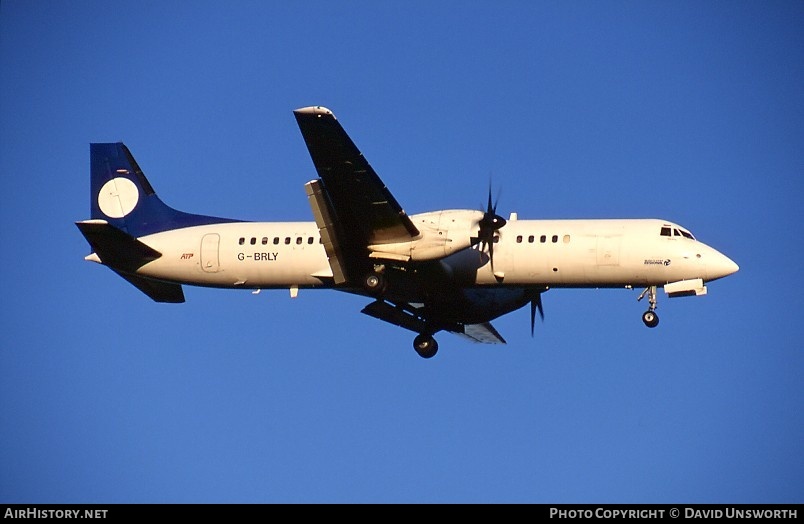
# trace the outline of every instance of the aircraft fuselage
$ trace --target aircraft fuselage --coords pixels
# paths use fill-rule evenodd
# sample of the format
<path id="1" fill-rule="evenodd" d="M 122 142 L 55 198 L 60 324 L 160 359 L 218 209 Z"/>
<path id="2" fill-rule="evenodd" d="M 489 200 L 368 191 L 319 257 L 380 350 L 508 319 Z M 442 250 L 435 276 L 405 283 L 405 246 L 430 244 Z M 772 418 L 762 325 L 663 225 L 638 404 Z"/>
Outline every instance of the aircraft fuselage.
<path id="1" fill-rule="evenodd" d="M 699 278 L 705 281 L 715 280 L 733 272 L 733 262 L 706 244 L 683 236 L 660 236 L 661 228 L 682 229 L 673 223 L 656 219 L 599 220 L 510 220 L 499 233 L 494 248 L 494 271 L 484 252 L 475 248 L 466 249 L 440 260 L 454 283 L 465 287 L 505 285 L 564 287 L 611 287 L 663 285 L 672 282 Z M 252 289 L 330 287 L 332 272 L 315 222 L 231 222 L 171 230 L 142 237 L 141 241 L 159 251 L 163 256 L 141 267 L 137 272 L 141 276 L 175 283 L 227 288 L 239 287 Z"/>

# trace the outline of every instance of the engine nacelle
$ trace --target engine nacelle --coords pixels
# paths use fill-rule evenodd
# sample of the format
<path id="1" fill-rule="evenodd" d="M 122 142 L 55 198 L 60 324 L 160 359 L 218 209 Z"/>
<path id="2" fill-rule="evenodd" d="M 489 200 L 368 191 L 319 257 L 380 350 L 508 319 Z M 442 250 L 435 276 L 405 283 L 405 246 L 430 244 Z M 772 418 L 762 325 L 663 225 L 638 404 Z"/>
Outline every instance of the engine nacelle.
<path id="1" fill-rule="evenodd" d="M 370 257 L 404 261 L 420 261 L 440 259 L 471 246 L 471 237 L 476 236 L 479 222 L 484 216 L 483 211 L 471 210 L 443 210 L 409 216 L 411 220 L 421 234 L 415 239 L 405 242 L 369 245 Z"/>

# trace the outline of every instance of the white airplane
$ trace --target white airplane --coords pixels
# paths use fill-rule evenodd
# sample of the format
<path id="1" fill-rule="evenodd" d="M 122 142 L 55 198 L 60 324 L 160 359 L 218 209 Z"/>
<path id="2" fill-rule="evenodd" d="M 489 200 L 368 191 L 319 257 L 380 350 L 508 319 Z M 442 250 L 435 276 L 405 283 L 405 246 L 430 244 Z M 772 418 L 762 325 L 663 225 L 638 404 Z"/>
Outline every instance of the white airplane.
<path id="1" fill-rule="evenodd" d="M 252 222 L 184 213 L 163 204 L 124 143 L 91 143 L 91 219 L 76 223 L 94 251 L 85 259 L 107 266 L 157 302 L 184 302 L 183 284 L 220 288 L 289 289 L 292 298 L 305 288 L 335 289 L 372 298 L 361 312 L 415 332 L 414 348 L 424 359 L 434 356 L 439 346 L 432 335 L 444 330 L 484 343 L 506 343 L 489 321 L 529 304 L 532 335 L 537 311 L 544 318 L 541 295 L 551 288 L 644 288 L 638 299 L 648 298 L 649 307 L 642 317 L 646 327 L 657 327 L 657 287 L 671 297 L 707 294 L 706 283 L 735 273 L 739 267 L 722 253 L 695 239 L 688 229 L 663 219 L 519 220 L 515 212 L 506 220 L 497 214 L 490 193 L 486 210 L 443 210 L 407 215 L 329 110 L 323 107 L 306 107 L 293 111 L 319 177 L 304 184 L 315 222 Z"/>

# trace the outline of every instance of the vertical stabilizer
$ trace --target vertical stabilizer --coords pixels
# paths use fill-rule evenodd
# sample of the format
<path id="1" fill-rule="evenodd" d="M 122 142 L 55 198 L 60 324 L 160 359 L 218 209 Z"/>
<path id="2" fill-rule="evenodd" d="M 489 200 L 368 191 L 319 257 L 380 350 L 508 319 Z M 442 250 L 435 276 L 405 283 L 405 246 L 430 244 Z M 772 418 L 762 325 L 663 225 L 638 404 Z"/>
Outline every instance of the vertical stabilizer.
<path id="1" fill-rule="evenodd" d="M 127 147 L 122 143 L 90 143 L 91 179 L 90 190 L 91 218 L 103 220 L 134 237 L 139 237 L 167 230 L 199 225 L 235 221 L 230 219 L 190 214 L 173 209 L 161 201 Z"/>

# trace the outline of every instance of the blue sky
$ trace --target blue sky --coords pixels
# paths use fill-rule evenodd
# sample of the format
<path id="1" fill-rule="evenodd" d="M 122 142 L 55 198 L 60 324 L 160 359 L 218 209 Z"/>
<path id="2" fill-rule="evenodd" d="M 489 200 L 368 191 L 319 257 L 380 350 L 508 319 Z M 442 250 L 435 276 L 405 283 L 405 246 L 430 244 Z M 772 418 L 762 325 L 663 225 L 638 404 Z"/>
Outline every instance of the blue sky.
<path id="1" fill-rule="evenodd" d="M 804 502 L 804 393 L 800 285 L 804 119 L 804 3 L 792 2 L 276 2 L 4 0 L 0 6 L 0 239 L 3 247 L 0 364 L 0 502 L 225 502 Z M 254 220 L 312 220 L 302 185 L 316 175 L 291 111 L 310 104 L 330 107 L 408 213 L 483 206 L 490 176 L 501 191 L 499 211 L 527 218 L 662 218 L 678 222 L 741 265 L 739 273 L 710 285 L 707 297 L 659 300 L 660 327 L 645 329 L 636 290 L 552 290 L 544 295 L 546 318 L 531 339 L 527 308 L 494 321 L 508 346 L 476 345 L 442 332 L 438 356 L 424 361 L 411 350 L 412 333 L 360 314 L 366 299 L 325 291 L 260 293 L 189 288 L 183 305 L 155 304 L 109 270 L 82 260 L 89 248 L 73 222 L 89 217 L 89 143 L 124 140 L 164 201 L 185 211 Z"/>

